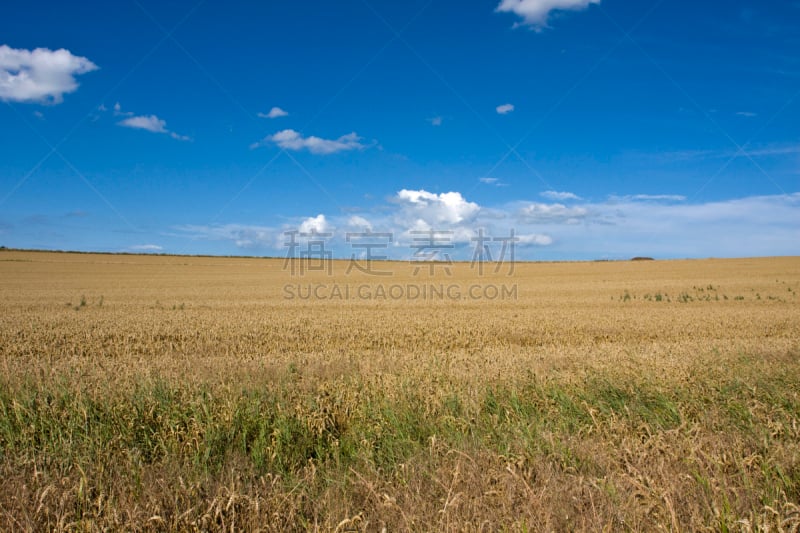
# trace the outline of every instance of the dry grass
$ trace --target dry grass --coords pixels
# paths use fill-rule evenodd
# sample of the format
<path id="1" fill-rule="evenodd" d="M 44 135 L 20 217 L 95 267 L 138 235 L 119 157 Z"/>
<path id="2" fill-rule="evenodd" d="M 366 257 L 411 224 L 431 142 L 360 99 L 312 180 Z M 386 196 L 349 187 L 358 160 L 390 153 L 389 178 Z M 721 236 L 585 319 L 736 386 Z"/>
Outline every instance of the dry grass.
<path id="1" fill-rule="evenodd" d="M 514 276 L 478 275 L 465 264 L 454 265 L 451 276 L 412 278 L 409 264 L 382 265 L 397 272 L 389 281 L 346 271 L 346 263 L 336 263 L 332 278 L 318 273 L 292 279 L 276 260 L 29 253 L 0 252 L 0 470 L 5 482 L 0 497 L 0 530 L 382 530 L 800 530 L 800 258 L 604 263 L 517 264 Z M 517 285 L 516 300 L 285 300 L 284 284 L 350 285 L 445 283 L 466 294 L 471 283 Z"/>

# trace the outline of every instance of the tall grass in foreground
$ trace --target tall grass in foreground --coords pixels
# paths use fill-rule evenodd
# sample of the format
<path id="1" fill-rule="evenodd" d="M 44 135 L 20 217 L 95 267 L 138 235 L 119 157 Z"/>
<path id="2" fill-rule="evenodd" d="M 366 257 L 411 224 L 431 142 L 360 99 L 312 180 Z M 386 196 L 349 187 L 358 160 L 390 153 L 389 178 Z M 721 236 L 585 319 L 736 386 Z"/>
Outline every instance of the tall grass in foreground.
<path id="1" fill-rule="evenodd" d="M 334 379 L 313 379 L 293 365 L 273 379 L 225 385 L 182 382 L 133 374 L 124 389 L 70 378 L 4 380 L 0 385 L 0 469 L 5 480 L 0 502 L 0 526 L 4 529 L 308 529 L 488 529 L 679 529 L 740 530 L 800 527 L 800 370 L 796 352 L 765 361 L 743 357 L 729 359 L 720 371 L 698 364 L 689 377 L 636 378 L 609 370 L 554 380 L 532 375 L 485 382 L 481 388 L 469 383 L 380 379 L 355 373 Z"/>

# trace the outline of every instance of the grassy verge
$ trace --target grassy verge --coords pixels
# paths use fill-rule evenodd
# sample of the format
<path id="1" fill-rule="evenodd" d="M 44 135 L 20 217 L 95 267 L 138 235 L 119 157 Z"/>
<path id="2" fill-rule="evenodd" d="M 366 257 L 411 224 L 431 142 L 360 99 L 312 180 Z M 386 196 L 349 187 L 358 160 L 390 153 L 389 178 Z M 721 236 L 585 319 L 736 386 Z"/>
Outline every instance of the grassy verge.
<path id="1" fill-rule="evenodd" d="M 0 468 L 5 479 L 0 504 L 2 529 L 135 529 L 139 530 L 231 528 L 300 529 L 437 529 L 470 528 L 547 529 L 656 528 L 729 530 L 800 527 L 800 374 L 795 353 L 774 360 L 740 357 L 715 370 L 699 364 L 689 376 L 652 379 L 598 371 L 569 379 L 548 379 L 531 375 L 482 384 L 383 380 L 358 374 L 308 383 L 294 366 L 280 379 L 254 380 L 236 385 L 191 384 L 141 376 L 130 378 L 126 388 L 88 384 L 74 378 L 0 382 Z"/>

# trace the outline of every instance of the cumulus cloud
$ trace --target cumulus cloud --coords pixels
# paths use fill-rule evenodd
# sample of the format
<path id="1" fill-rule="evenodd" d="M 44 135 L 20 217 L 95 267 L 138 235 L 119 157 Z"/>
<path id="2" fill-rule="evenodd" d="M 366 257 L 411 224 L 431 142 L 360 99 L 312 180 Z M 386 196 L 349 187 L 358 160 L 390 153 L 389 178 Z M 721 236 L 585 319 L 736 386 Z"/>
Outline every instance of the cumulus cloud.
<path id="1" fill-rule="evenodd" d="M 260 118 L 273 119 L 286 116 L 290 114 L 279 107 L 272 107 L 268 113 L 262 113 L 260 112 L 256 115 Z"/>
<path id="2" fill-rule="evenodd" d="M 522 24 L 528 25 L 538 30 L 546 27 L 551 12 L 562 10 L 581 10 L 586 8 L 591 4 L 599 4 L 601 0 L 502 0 L 496 9 L 499 12 L 508 12 L 516 14 L 523 19 Z"/>
<path id="3" fill-rule="evenodd" d="M 468 201 L 458 192 L 450 192 L 438 194 L 422 190 L 411 190 L 403 189 L 397 193 L 395 200 L 401 207 L 404 220 L 413 220 L 417 225 L 421 222 L 428 227 L 435 227 L 444 224 L 460 224 L 474 219 L 480 210 L 478 204 Z"/>
<path id="4" fill-rule="evenodd" d="M 372 224 L 368 220 L 363 217 L 356 215 L 352 215 L 347 221 L 347 225 L 353 228 L 362 230 L 371 231 L 372 229 Z"/>
<path id="5" fill-rule="evenodd" d="M 510 113 L 514 111 L 515 107 L 513 104 L 507 103 L 508 104 L 503 104 L 496 107 L 496 112 L 499 114 L 504 115 Z"/>
<path id="6" fill-rule="evenodd" d="M 302 233 L 310 233 L 314 232 L 319 233 L 325 233 L 330 231 L 330 226 L 326 218 L 322 213 L 315 217 L 310 217 L 303 220 L 298 229 Z"/>
<path id="7" fill-rule="evenodd" d="M 286 230 L 333 234 L 325 237 L 325 248 L 339 258 L 350 258 L 355 251 L 345 233 L 356 231 L 373 231 L 392 235 L 381 255 L 396 259 L 410 259 L 420 248 L 421 231 L 435 231 L 440 244 L 447 245 L 452 259 L 470 261 L 477 246 L 488 245 L 495 259 L 499 258 L 501 241 L 513 234 L 517 239 L 516 259 L 626 259 L 642 255 L 660 258 L 687 257 L 725 257 L 771 255 L 798 255 L 800 238 L 800 193 L 738 198 L 698 203 L 672 200 L 679 195 L 633 195 L 613 197 L 594 202 L 580 201 L 570 204 L 521 201 L 482 207 L 457 192 L 436 194 L 424 190 L 402 189 L 392 196 L 389 203 L 372 209 L 368 218 L 353 214 L 325 215 L 294 219 L 292 223 L 278 228 L 230 224 L 214 226 L 184 226 L 178 229 L 183 237 L 208 240 L 225 240 L 241 249 L 269 249 L 271 254 L 286 254 Z M 476 243 L 479 229 L 491 240 Z"/>
<path id="8" fill-rule="evenodd" d="M 141 116 L 132 115 L 117 123 L 122 126 L 134 129 L 139 129 L 156 133 L 167 134 L 174 139 L 184 141 L 190 140 L 188 136 L 181 135 L 167 129 L 166 122 L 155 115 L 139 115 Z M 115 113 L 124 114 L 118 109 L 119 103 L 115 107 Z"/>
<path id="9" fill-rule="evenodd" d="M 273 143 L 285 150 L 300 151 L 305 149 L 314 154 L 323 155 L 332 154 L 338 152 L 366 148 L 361 142 L 361 138 L 354 132 L 342 136 L 336 139 L 326 139 L 314 136 L 305 137 L 300 133 L 292 129 L 285 129 L 265 138 L 260 142 L 252 144 L 250 148 L 256 148 L 265 145 L 269 143 Z"/>
<path id="10" fill-rule="evenodd" d="M 79 86 L 75 77 L 98 69 L 97 65 L 84 57 L 74 55 L 66 49 L 52 50 L 45 48 L 37 48 L 33 50 L 15 49 L 5 45 L 0 45 L 0 100 L 18 102 L 36 102 L 50 104 L 62 103 L 64 94 L 74 92 Z"/>
<path id="11" fill-rule="evenodd" d="M 540 192 L 540 196 L 544 197 L 551 200 L 561 201 L 572 200 L 580 200 L 581 198 L 575 194 L 571 192 L 561 192 L 552 190 Z"/>
<path id="12" fill-rule="evenodd" d="M 122 121 L 119 124 L 126 127 L 137 129 L 141 129 L 156 133 L 168 133 L 166 126 L 166 122 L 154 115 L 150 115 L 146 116 L 133 116 Z"/>

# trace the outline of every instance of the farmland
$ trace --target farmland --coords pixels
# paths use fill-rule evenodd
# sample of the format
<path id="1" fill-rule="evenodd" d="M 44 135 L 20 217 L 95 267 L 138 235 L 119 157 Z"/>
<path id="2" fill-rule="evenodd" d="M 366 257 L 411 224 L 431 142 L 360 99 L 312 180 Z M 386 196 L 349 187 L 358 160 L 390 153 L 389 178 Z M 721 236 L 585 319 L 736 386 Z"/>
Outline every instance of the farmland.
<path id="1" fill-rule="evenodd" d="M 678 261 L 517 263 L 512 270 L 476 272 L 467 262 L 414 274 L 407 262 L 381 264 L 392 276 L 378 278 L 334 261 L 331 273 L 314 271 L 291 277 L 281 259 L 116 255 L 0 251 L 0 473 L 0 528 L 4 530 L 205 530 L 209 529 L 430 530 L 743 530 L 800 528 L 800 257 Z"/>

